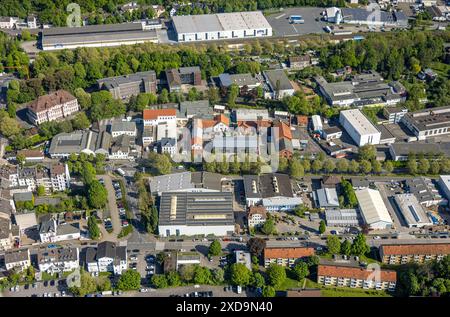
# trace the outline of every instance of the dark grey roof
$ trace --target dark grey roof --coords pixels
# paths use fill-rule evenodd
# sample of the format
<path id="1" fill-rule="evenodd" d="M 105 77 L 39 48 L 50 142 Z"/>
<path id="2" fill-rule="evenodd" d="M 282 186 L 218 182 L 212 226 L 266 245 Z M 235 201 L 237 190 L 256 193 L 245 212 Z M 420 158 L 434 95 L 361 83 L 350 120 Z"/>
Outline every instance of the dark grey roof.
<path id="1" fill-rule="evenodd" d="M 439 107 L 427 109 L 422 110 L 405 114 L 404 118 L 413 124 L 415 128 L 419 131 L 423 131 L 431 129 L 436 129 L 450 127 L 450 106 L 442 106 L 444 107 Z"/>
<path id="2" fill-rule="evenodd" d="M 97 261 L 97 249 L 93 247 L 90 247 L 86 249 L 85 258 L 85 262 L 88 263 L 92 263 Z"/>
<path id="3" fill-rule="evenodd" d="M 78 261 L 79 257 L 78 248 L 72 247 L 60 247 L 58 248 L 46 248 L 38 250 L 37 255 L 38 263 L 58 262 L 71 261 Z"/>
<path id="4" fill-rule="evenodd" d="M 160 141 L 160 146 L 163 147 L 174 147 L 176 144 L 176 140 L 173 138 L 162 138 Z"/>
<path id="5" fill-rule="evenodd" d="M 289 176 L 285 174 L 273 173 L 269 174 L 255 175 L 244 175 L 243 177 L 245 193 L 247 198 L 260 198 L 281 197 L 279 196 L 288 197 L 293 197 L 293 193 L 291 184 Z M 278 187 L 278 192 L 276 192 L 275 187 L 275 181 Z"/>
<path id="6" fill-rule="evenodd" d="M 420 203 L 442 199 L 438 192 L 435 185 L 433 184 L 432 180 L 424 177 L 420 177 L 418 178 L 410 178 L 405 181 L 406 187 L 410 193 L 414 194 Z"/>
<path id="7" fill-rule="evenodd" d="M 264 74 L 270 85 L 274 91 L 277 87 L 277 81 L 280 85 L 278 86 L 280 90 L 290 90 L 294 89 L 294 88 L 290 82 L 284 70 L 280 69 L 277 69 L 273 70 L 268 70 L 264 71 Z"/>
<path id="8" fill-rule="evenodd" d="M 56 232 L 56 226 L 57 228 L 56 221 L 53 217 L 52 214 L 47 214 L 43 216 L 40 219 L 39 233 L 42 234 L 52 232 Z"/>
<path id="9" fill-rule="evenodd" d="M 342 11 L 344 19 L 344 21 L 350 21 L 348 20 L 359 21 L 371 21 L 371 18 L 372 12 L 369 11 L 365 9 L 353 8 L 343 8 Z M 384 11 L 380 11 L 380 21 L 384 23 L 389 23 L 391 24 L 395 22 L 395 19 L 392 13 Z"/>
<path id="10" fill-rule="evenodd" d="M 323 133 L 327 135 L 341 132 L 343 131 L 338 127 L 336 126 L 331 126 L 333 127 L 330 127 L 323 129 Z"/>
<path id="11" fill-rule="evenodd" d="M 32 192 L 17 192 L 19 193 L 14 193 L 13 196 L 14 201 L 18 202 L 19 201 L 24 202 L 28 201 L 32 201 L 33 197 L 33 196 Z"/>
<path id="12" fill-rule="evenodd" d="M 233 198 L 232 193 L 228 192 L 222 193 L 212 192 L 166 193 L 162 194 L 160 203 L 159 218 L 159 225 L 177 225 L 200 226 L 209 226 L 234 225 L 233 202 Z"/>
<path id="13" fill-rule="evenodd" d="M 104 257 L 115 259 L 113 260 L 118 260 L 125 261 L 126 259 L 126 247 L 124 246 L 118 246 L 114 243 L 109 241 L 104 241 L 106 242 L 99 243 L 97 249 L 97 254 L 96 259 L 106 258 Z"/>
<path id="14" fill-rule="evenodd" d="M 156 75 L 155 71 L 151 70 L 152 71 L 139 72 L 127 75 L 113 77 L 105 78 L 97 80 L 99 87 L 103 86 L 109 90 L 110 89 L 121 86 L 121 85 L 131 83 L 144 81 L 148 81 L 152 82 L 156 81 Z"/>
<path id="15" fill-rule="evenodd" d="M 132 23 L 132 26 L 123 26 L 123 24 L 115 25 L 102 25 L 88 26 L 77 28 L 61 28 L 61 30 L 55 30 L 56 28 L 45 29 L 42 38 L 42 45 L 45 47 L 55 47 L 67 45 L 78 45 L 80 46 L 90 44 L 113 43 L 127 41 L 157 41 L 157 35 L 156 30 L 142 30 L 142 24 Z M 135 29 L 137 25 L 139 29 Z"/>
<path id="16" fill-rule="evenodd" d="M 29 260 L 30 259 L 29 254 L 29 250 L 27 249 L 22 249 L 20 250 L 16 250 L 6 251 L 4 257 L 5 264 L 10 263 L 14 263 L 22 261 Z"/>

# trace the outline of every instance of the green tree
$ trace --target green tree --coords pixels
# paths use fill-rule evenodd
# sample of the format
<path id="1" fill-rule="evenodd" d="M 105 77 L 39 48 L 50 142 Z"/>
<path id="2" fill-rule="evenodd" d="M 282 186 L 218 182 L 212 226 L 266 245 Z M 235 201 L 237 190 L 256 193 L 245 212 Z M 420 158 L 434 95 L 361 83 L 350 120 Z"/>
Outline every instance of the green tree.
<path id="1" fill-rule="evenodd" d="M 183 265 L 179 270 L 180 275 L 181 279 L 187 283 L 193 282 L 192 281 L 194 277 L 195 267 L 194 265 Z"/>
<path id="2" fill-rule="evenodd" d="M 162 288 L 166 288 L 168 287 L 168 283 L 167 279 L 165 275 L 153 275 L 151 279 L 151 283 L 157 288 L 161 289 Z"/>
<path id="3" fill-rule="evenodd" d="M 313 162 L 311 167 L 313 171 L 317 173 L 321 171 L 323 167 L 323 162 L 321 160 L 317 159 L 316 158 Z"/>
<path id="4" fill-rule="evenodd" d="M 265 297 L 275 297 L 276 292 L 274 287 L 270 286 L 264 286 L 262 290 L 262 296 Z"/>
<path id="5" fill-rule="evenodd" d="M 370 248 L 367 243 L 364 235 L 360 233 L 356 237 L 353 241 L 351 251 L 353 255 L 355 255 L 359 256 L 367 254 L 370 250 Z"/>
<path id="6" fill-rule="evenodd" d="M 81 171 L 81 175 L 83 180 L 84 185 L 87 186 L 91 185 L 94 180 L 95 180 L 96 174 L 96 170 L 92 164 L 91 162 L 86 161 L 84 162 L 83 163 L 83 167 Z"/>
<path id="7" fill-rule="evenodd" d="M 94 208 L 102 208 L 106 205 L 107 201 L 107 194 L 108 196 L 106 189 L 99 181 L 95 180 L 89 185 L 88 194 L 88 201 L 90 205 Z"/>
<path id="8" fill-rule="evenodd" d="M 80 283 L 78 287 L 77 286 L 69 287 L 69 291 L 76 296 L 83 297 L 88 294 L 90 294 L 95 293 L 97 289 L 97 285 L 95 279 L 88 273 L 83 270 L 82 270 L 80 274 Z"/>
<path id="9" fill-rule="evenodd" d="M 118 281 L 117 286 L 118 289 L 124 291 L 132 290 L 136 290 L 140 288 L 141 282 L 141 278 L 139 272 L 131 269 L 122 273 Z"/>
<path id="10" fill-rule="evenodd" d="M 45 189 L 46 188 L 42 185 L 39 185 L 37 188 L 37 195 L 40 196 L 44 196 L 46 192 Z"/>
<path id="11" fill-rule="evenodd" d="M 75 115 L 74 119 L 72 119 L 72 123 L 73 129 L 77 130 L 81 130 L 89 128 L 90 124 L 91 124 L 85 112 L 80 112 Z"/>
<path id="12" fill-rule="evenodd" d="M 261 228 L 261 230 L 264 234 L 269 235 L 271 235 L 275 230 L 275 224 L 273 219 L 269 218 L 270 219 L 267 219 Z"/>
<path id="13" fill-rule="evenodd" d="M 424 158 L 420 159 L 419 160 L 417 166 L 418 173 L 423 174 L 427 174 L 429 172 L 430 168 L 430 163 L 428 159 Z"/>
<path id="14" fill-rule="evenodd" d="M 91 239 L 95 240 L 99 238 L 100 236 L 100 231 L 96 220 L 94 216 L 90 216 L 88 220 L 88 228 L 89 234 Z"/>
<path id="15" fill-rule="evenodd" d="M 366 145 L 361 146 L 358 151 L 358 157 L 360 161 L 364 160 L 371 161 L 376 159 L 376 149 L 374 145 L 370 144 L 366 144 Z"/>
<path id="16" fill-rule="evenodd" d="M 376 160 L 372 162 L 372 171 L 377 174 L 381 173 L 382 171 L 382 164 L 378 161 Z"/>
<path id="17" fill-rule="evenodd" d="M 220 243 L 217 239 L 213 241 L 212 241 L 211 245 L 210 243 L 208 254 L 211 256 L 217 256 L 221 254 L 222 248 Z"/>
<path id="18" fill-rule="evenodd" d="M 230 107 L 234 107 L 236 105 L 235 102 L 239 94 L 239 87 L 237 84 L 233 84 L 229 86 L 228 91 L 228 104 Z"/>
<path id="19" fill-rule="evenodd" d="M 26 158 L 24 154 L 20 153 L 16 155 L 16 159 L 19 165 L 22 166 L 26 163 L 25 162 Z"/>
<path id="20" fill-rule="evenodd" d="M 252 274 L 251 285 L 257 288 L 262 288 L 265 284 L 265 280 L 263 276 L 258 272 L 256 272 Z"/>
<path id="21" fill-rule="evenodd" d="M 348 171 L 352 173 L 358 173 L 360 169 L 359 163 L 355 160 L 351 160 L 349 164 L 349 168 Z"/>
<path id="22" fill-rule="evenodd" d="M 203 267 L 197 265 L 195 266 L 194 275 L 194 282 L 197 284 L 210 284 L 212 277 L 211 270 L 210 272 L 209 268 Z"/>
<path id="23" fill-rule="evenodd" d="M 334 254 L 339 254 L 341 251 L 341 243 L 338 237 L 333 235 L 327 237 L 327 246 L 329 253 Z"/>
<path id="24" fill-rule="evenodd" d="M 171 271 L 167 273 L 166 277 L 168 285 L 172 287 L 176 287 L 181 285 L 181 281 L 180 276 L 177 271 Z"/>
<path id="25" fill-rule="evenodd" d="M 323 168 L 324 169 L 326 173 L 330 173 L 334 171 L 336 167 L 334 163 L 331 159 L 328 159 L 324 161 Z"/>
<path id="26" fill-rule="evenodd" d="M 336 164 L 336 168 L 338 172 L 343 173 L 347 172 L 349 168 L 349 164 L 347 159 L 339 159 Z"/>
<path id="27" fill-rule="evenodd" d="M 299 179 L 297 178 L 299 178 L 304 176 L 305 172 L 302 164 L 296 159 L 292 159 L 290 162 L 289 167 L 289 169 L 291 177 Z"/>
<path id="28" fill-rule="evenodd" d="M 0 114 L 0 133 L 3 135 L 8 138 L 14 135 L 15 135 L 19 134 L 20 130 L 20 126 L 15 118 L 10 118 L 6 111 L 2 110 L 5 114 Z"/>
<path id="29" fill-rule="evenodd" d="M 319 233 L 322 234 L 326 231 L 326 225 L 324 220 L 321 220 L 319 226 Z"/>
<path id="30" fill-rule="evenodd" d="M 292 270 L 298 280 L 300 281 L 307 277 L 310 274 L 308 266 L 306 262 L 301 261 L 294 265 L 293 270 Z"/>
<path id="31" fill-rule="evenodd" d="M 231 284 L 235 285 L 244 286 L 248 285 L 250 282 L 251 272 L 244 264 L 240 263 L 234 263 L 231 265 L 230 272 L 230 278 Z"/>
<path id="32" fill-rule="evenodd" d="M 247 247 L 250 253 L 255 256 L 257 257 L 261 256 L 262 253 L 266 246 L 266 241 L 263 239 L 256 237 L 252 238 L 250 238 L 247 243 Z"/>
<path id="33" fill-rule="evenodd" d="M 218 285 L 223 283 L 224 281 L 224 270 L 220 268 L 215 268 L 213 269 L 212 270 L 212 279 L 214 283 Z"/>
<path id="34" fill-rule="evenodd" d="M 350 255 L 351 253 L 352 246 L 349 240 L 344 240 L 342 244 L 340 249 L 342 254 L 346 255 Z"/>
<path id="35" fill-rule="evenodd" d="M 410 158 L 409 160 L 408 158 L 407 167 L 408 173 L 414 175 L 418 173 L 418 167 L 417 162 L 415 158 Z"/>
<path id="36" fill-rule="evenodd" d="M 372 170 L 372 165 L 370 161 L 366 160 L 362 160 L 361 162 L 360 160 L 360 172 L 364 174 L 369 174 Z"/>
<path id="37" fill-rule="evenodd" d="M 394 169 L 393 163 L 390 161 L 385 161 L 383 167 L 387 174 L 388 173 L 392 173 L 392 172 Z"/>
<path id="38" fill-rule="evenodd" d="M 275 287 L 275 288 L 279 288 L 285 281 L 287 276 L 286 275 L 286 270 L 285 268 L 274 263 L 270 264 L 266 271 L 268 279 L 269 284 Z"/>

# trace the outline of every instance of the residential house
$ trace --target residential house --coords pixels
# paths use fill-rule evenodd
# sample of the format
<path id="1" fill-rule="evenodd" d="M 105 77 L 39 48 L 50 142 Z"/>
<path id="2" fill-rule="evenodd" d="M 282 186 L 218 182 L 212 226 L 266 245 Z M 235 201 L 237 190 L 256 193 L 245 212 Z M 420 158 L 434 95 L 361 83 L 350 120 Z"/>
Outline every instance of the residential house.
<path id="1" fill-rule="evenodd" d="M 98 244 L 97 248 L 93 248 L 91 247 L 86 250 L 86 264 L 88 272 L 110 272 L 118 275 L 122 274 L 123 271 L 127 270 L 128 265 L 127 261 L 127 257 L 126 246 L 119 246 L 115 243 L 109 241 L 105 241 Z"/>
<path id="2" fill-rule="evenodd" d="M 10 250 L 5 252 L 4 256 L 4 260 L 5 266 L 7 271 L 13 270 L 21 272 L 28 268 L 31 264 L 30 257 L 30 253 L 29 249 L 21 249 L 17 250 Z"/>
<path id="3" fill-rule="evenodd" d="M 265 222 L 267 218 L 267 212 L 265 207 L 263 206 L 250 206 L 247 213 L 248 227 L 250 228 L 254 228 L 262 226 Z"/>
<path id="4" fill-rule="evenodd" d="M 184 67 L 177 69 L 170 69 L 165 72 L 167 83 L 170 92 L 182 91 L 182 85 L 187 85 L 198 86 L 202 85 L 201 72 L 200 67 L 196 66 L 192 67 Z"/>
<path id="5" fill-rule="evenodd" d="M 273 70 L 268 70 L 263 72 L 267 84 L 269 88 L 268 96 L 274 99 L 280 100 L 287 96 L 291 96 L 294 94 L 295 90 L 284 70 L 280 69 Z"/>
<path id="6" fill-rule="evenodd" d="M 311 65 L 311 57 L 308 55 L 301 55 L 299 56 L 290 56 L 288 61 L 289 67 L 289 68 L 294 69 L 302 69 L 307 67 Z"/>
<path id="7" fill-rule="evenodd" d="M 50 214 L 43 215 L 40 220 L 39 233 L 40 239 L 42 243 L 52 243 L 62 241 L 73 240 L 80 239 L 80 229 L 78 223 L 58 223 L 54 216 Z"/>

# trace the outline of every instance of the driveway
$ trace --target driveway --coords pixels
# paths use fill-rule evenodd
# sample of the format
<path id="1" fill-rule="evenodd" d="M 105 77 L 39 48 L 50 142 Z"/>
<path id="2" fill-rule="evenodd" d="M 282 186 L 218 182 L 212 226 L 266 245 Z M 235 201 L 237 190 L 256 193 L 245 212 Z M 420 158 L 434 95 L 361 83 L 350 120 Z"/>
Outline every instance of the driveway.
<path id="1" fill-rule="evenodd" d="M 108 208 L 110 215 L 111 221 L 113 226 L 113 230 L 112 234 L 108 234 L 102 238 L 104 240 L 107 238 L 115 240 L 117 239 L 117 237 L 121 230 L 121 223 L 116 201 L 115 192 L 114 188 L 112 184 L 111 177 L 108 175 L 101 175 L 96 177 L 104 180 L 104 185 L 108 193 Z M 103 229 L 101 233 L 104 233 Z"/>

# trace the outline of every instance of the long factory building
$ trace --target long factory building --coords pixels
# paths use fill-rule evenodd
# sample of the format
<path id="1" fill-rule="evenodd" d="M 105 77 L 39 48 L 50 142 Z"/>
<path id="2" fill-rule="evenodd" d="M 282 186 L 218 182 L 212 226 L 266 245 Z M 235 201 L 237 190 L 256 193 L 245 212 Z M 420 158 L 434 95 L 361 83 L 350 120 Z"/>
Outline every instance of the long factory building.
<path id="1" fill-rule="evenodd" d="M 156 30 L 152 29 L 147 29 L 140 23 L 123 23 L 121 24 L 97 25 L 91 25 L 80 27 L 59 27 L 44 29 L 41 31 L 40 44 L 42 50 L 50 50 L 73 49 L 80 47 L 107 47 L 138 44 L 148 42 L 158 43 L 158 38 Z"/>
<path id="2" fill-rule="evenodd" d="M 253 11 L 251 12 L 241 12 L 199 15 L 179 16 L 173 16 L 173 25 L 177 38 L 177 42 L 207 41 L 212 40 L 263 37 L 268 37 L 272 36 L 272 27 L 260 11 Z"/>

